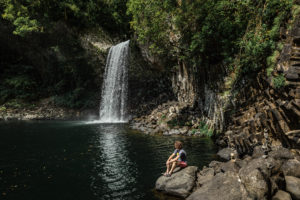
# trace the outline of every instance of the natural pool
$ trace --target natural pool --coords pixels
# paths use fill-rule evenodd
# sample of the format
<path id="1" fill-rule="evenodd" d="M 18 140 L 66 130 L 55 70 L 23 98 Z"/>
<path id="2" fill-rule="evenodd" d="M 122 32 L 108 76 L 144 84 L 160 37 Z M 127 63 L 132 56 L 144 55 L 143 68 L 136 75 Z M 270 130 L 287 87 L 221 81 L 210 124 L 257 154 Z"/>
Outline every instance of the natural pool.
<path id="1" fill-rule="evenodd" d="M 211 140 L 206 138 L 173 136 L 150 136 L 128 129 L 126 124 L 92 124 L 76 121 L 44 121 L 40 122 L 0 122 L 0 199 L 45 200 L 89 200 L 112 199 L 156 199 L 153 190 L 156 180 L 165 169 L 165 161 L 173 151 L 173 144 L 175 140 L 182 140 L 188 157 L 188 164 L 200 167 L 207 164 L 215 158 L 216 148 Z"/>

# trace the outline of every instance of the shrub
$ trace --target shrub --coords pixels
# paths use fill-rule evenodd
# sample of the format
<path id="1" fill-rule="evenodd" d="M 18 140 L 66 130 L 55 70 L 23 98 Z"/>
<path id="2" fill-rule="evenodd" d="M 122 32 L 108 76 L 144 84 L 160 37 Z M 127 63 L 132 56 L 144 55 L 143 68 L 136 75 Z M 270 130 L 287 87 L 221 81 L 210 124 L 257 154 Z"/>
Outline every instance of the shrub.
<path id="1" fill-rule="evenodd" d="M 282 74 L 278 75 L 279 76 L 273 78 L 273 83 L 274 87 L 278 89 L 284 87 L 285 85 L 285 78 L 283 74 Z"/>

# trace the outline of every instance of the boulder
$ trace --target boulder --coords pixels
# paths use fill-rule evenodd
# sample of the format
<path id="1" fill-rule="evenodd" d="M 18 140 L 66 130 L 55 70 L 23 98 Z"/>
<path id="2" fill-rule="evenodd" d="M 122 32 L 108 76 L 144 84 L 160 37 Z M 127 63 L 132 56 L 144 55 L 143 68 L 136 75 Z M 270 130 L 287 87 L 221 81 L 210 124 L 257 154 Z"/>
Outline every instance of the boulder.
<path id="1" fill-rule="evenodd" d="M 215 173 L 217 173 L 221 172 L 221 166 L 222 162 L 216 161 L 211 161 L 211 164 L 210 162 L 209 167 L 214 169 Z"/>
<path id="2" fill-rule="evenodd" d="M 292 199 L 289 193 L 286 192 L 281 190 L 277 190 L 279 191 L 272 197 L 272 200 L 292 200 Z"/>
<path id="3" fill-rule="evenodd" d="M 300 162 L 298 160 L 294 159 L 291 159 L 287 161 L 282 165 L 282 170 L 285 176 L 292 176 L 300 178 Z"/>
<path id="4" fill-rule="evenodd" d="M 201 187 L 194 191 L 187 199 L 188 200 L 214 200 L 218 199 L 227 200 L 250 200 L 250 198 L 248 198 L 247 192 L 243 185 L 242 186 L 241 181 L 239 178 L 238 174 L 231 171 L 229 171 L 224 173 L 220 173 L 215 176 Z"/>
<path id="5" fill-rule="evenodd" d="M 204 169 L 197 174 L 197 185 L 200 186 L 201 186 L 212 179 L 213 178 L 215 174 L 214 169 L 210 168 L 206 168 Z"/>
<path id="6" fill-rule="evenodd" d="M 289 149 L 283 147 L 279 147 L 275 149 L 268 153 L 268 155 L 276 159 L 293 159 L 294 157 L 292 153 L 291 153 Z"/>
<path id="7" fill-rule="evenodd" d="M 171 129 L 169 132 L 170 135 L 179 135 L 181 133 L 180 130 L 176 129 Z"/>
<path id="8" fill-rule="evenodd" d="M 286 189 L 291 195 L 293 199 L 294 200 L 300 200 L 300 179 L 292 176 L 285 176 L 286 184 Z"/>
<path id="9" fill-rule="evenodd" d="M 241 168 L 239 172 L 239 176 L 240 176 L 242 182 L 247 190 L 250 197 L 256 199 L 263 199 L 267 198 L 268 190 L 268 185 L 266 179 L 267 179 L 273 174 L 279 171 L 281 164 L 281 162 L 271 157 L 265 159 L 261 157 L 260 158 L 254 159 L 248 162 L 248 164 Z"/>
<path id="10" fill-rule="evenodd" d="M 253 150 L 252 157 L 254 158 L 258 158 L 266 154 L 265 153 L 265 152 L 263 148 L 261 147 L 263 146 L 256 146 Z"/>
<path id="11" fill-rule="evenodd" d="M 158 178 L 156 182 L 155 189 L 160 191 L 165 192 L 164 193 L 177 196 L 182 197 L 184 198 L 188 196 L 195 185 L 196 177 L 196 172 L 198 171 L 198 167 L 194 166 L 190 166 L 180 170 L 179 169 L 178 167 L 174 172 L 171 177 L 162 176 Z"/>
<path id="12" fill-rule="evenodd" d="M 229 161 L 231 158 L 231 153 L 236 154 L 231 148 L 223 148 L 225 149 L 221 149 L 217 154 L 219 156 L 223 159 Z M 234 155 L 236 159 L 237 156 L 238 155 Z"/>
<path id="13" fill-rule="evenodd" d="M 230 171 L 238 173 L 240 168 L 237 164 L 237 163 L 233 161 L 229 161 L 225 163 L 223 163 L 220 165 L 221 171 L 222 172 Z"/>
<path id="14" fill-rule="evenodd" d="M 241 180 L 247 191 L 250 197 L 254 199 L 265 199 L 267 198 L 268 188 L 267 182 L 265 180 L 262 173 L 257 169 L 253 169 L 255 170 L 249 171 L 249 173 L 240 175 L 241 179 Z"/>

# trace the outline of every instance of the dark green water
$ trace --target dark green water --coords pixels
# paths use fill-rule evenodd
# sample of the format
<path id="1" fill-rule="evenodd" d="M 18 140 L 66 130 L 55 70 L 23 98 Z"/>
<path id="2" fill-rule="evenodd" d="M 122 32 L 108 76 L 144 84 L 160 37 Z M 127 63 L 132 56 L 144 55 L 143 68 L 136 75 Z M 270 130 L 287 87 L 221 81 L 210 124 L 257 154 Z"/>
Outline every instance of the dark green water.
<path id="1" fill-rule="evenodd" d="M 173 151 L 173 142 L 178 139 L 182 140 L 188 157 L 188 164 L 202 167 L 214 159 L 216 150 L 211 140 L 194 137 L 180 137 L 148 136 L 128 129 L 126 125 L 118 124 L 87 124 L 83 122 L 12 122 L 6 123 L 0 122 L 0 199 L 45 200 L 85 200 L 120 199 L 156 199 L 153 190 L 156 180 L 165 169 L 165 161 Z"/>

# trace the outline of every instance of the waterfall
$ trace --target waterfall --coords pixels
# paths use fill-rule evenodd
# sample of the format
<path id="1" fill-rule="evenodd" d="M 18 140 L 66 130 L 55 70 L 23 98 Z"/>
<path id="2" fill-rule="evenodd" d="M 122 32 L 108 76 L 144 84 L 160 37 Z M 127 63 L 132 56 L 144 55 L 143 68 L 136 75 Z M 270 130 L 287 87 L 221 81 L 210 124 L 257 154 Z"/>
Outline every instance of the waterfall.
<path id="1" fill-rule="evenodd" d="M 101 100 L 100 107 L 100 121 L 106 123 L 123 122 L 127 122 L 127 114 L 126 110 L 127 102 L 128 78 L 128 71 L 127 67 L 128 63 L 129 47 L 129 39 L 128 41 L 120 43 L 110 48 L 107 60 L 103 83 Z"/>

